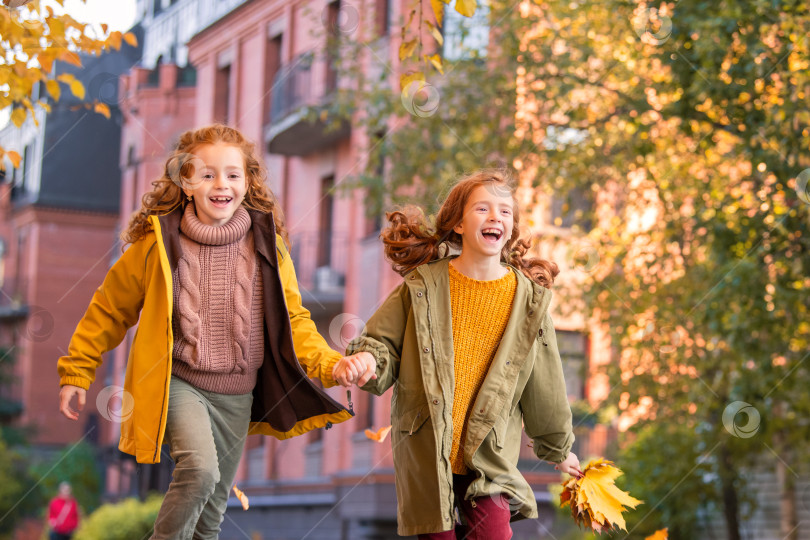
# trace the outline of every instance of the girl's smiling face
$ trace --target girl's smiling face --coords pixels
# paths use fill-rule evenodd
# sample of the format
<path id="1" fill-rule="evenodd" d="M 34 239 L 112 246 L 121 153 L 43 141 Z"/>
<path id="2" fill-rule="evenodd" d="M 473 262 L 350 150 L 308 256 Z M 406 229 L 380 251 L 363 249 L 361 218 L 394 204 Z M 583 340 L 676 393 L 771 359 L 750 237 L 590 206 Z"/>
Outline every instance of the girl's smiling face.
<path id="1" fill-rule="evenodd" d="M 462 237 L 462 251 L 474 255 L 482 257 L 500 257 L 502 250 L 512 234 L 514 222 L 514 199 L 509 191 L 494 185 L 480 185 L 471 192 L 465 205 L 462 222 L 452 229 Z"/>
<path id="2" fill-rule="evenodd" d="M 221 226 L 227 223 L 238 209 L 244 199 L 247 189 L 247 180 L 245 170 L 245 160 L 239 147 L 221 142 L 211 144 L 202 144 L 194 150 L 194 169 L 191 177 L 185 180 L 184 194 L 193 196 L 198 219 L 206 225 Z"/>

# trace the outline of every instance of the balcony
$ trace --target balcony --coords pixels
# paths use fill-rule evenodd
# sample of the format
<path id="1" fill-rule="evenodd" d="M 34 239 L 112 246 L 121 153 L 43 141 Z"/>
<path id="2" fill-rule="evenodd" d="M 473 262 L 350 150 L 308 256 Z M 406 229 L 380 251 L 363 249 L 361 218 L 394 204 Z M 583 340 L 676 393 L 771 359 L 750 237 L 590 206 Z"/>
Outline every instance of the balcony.
<path id="1" fill-rule="evenodd" d="M 318 307 L 327 312 L 338 312 L 343 307 L 348 243 L 348 234 L 326 231 L 314 231 L 296 234 L 291 236 L 292 247 L 290 252 L 296 271 L 299 286 L 305 306 L 311 309 Z"/>
<path id="2" fill-rule="evenodd" d="M 335 72 L 321 62 L 316 61 L 315 56 L 311 51 L 298 56 L 295 60 L 279 68 L 274 77 L 271 88 L 271 101 L 265 128 L 265 140 L 269 153 L 291 156 L 301 156 L 316 152 L 330 146 L 349 135 L 351 127 L 347 121 L 342 121 L 337 125 L 331 125 L 319 119 L 311 120 L 312 113 L 325 109 L 331 103 L 337 83 Z M 326 75 L 322 85 L 315 75 L 315 69 L 318 65 L 325 70 Z"/>

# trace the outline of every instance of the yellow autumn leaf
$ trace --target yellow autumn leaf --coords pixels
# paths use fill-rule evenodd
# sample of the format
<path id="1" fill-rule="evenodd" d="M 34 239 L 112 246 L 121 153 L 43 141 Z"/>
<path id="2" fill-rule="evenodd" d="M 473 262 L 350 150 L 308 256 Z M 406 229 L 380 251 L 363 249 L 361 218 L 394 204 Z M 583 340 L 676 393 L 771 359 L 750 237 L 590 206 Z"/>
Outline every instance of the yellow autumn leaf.
<path id="1" fill-rule="evenodd" d="M 60 97 L 61 93 L 61 89 L 58 82 L 53 79 L 48 79 L 45 83 L 47 91 L 54 99 L 58 101 Z"/>
<path id="2" fill-rule="evenodd" d="M 69 85 L 72 94 L 80 99 L 84 99 L 85 93 L 85 89 L 83 84 L 78 80 L 74 79 Z"/>
<path id="3" fill-rule="evenodd" d="M 468 17 L 472 17 L 476 10 L 476 0 L 456 0 L 455 8 L 457 12 L 463 16 Z"/>
<path id="4" fill-rule="evenodd" d="M 664 528 L 655 532 L 655 533 L 645 538 L 645 540 L 668 540 L 668 528 Z"/>
<path id="5" fill-rule="evenodd" d="M 11 115 L 11 120 L 16 127 L 21 127 L 26 119 L 27 114 L 25 109 L 19 106 L 12 109 Z"/>
<path id="6" fill-rule="evenodd" d="M 64 39 L 65 33 L 65 22 L 58 18 L 54 17 L 49 19 L 48 24 L 48 28 L 49 34 L 52 40 L 57 41 Z"/>
<path id="7" fill-rule="evenodd" d="M 432 64 L 436 68 L 439 73 L 443 74 L 443 68 L 441 58 L 439 54 L 435 54 L 431 55 L 424 55 L 424 60 Z"/>
<path id="8" fill-rule="evenodd" d="M 6 154 L 9 159 L 14 167 L 14 168 L 18 168 L 20 166 L 21 162 L 21 155 L 15 151 L 8 151 Z"/>
<path id="9" fill-rule="evenodd" d="M 132 32 L 128 32 L 123 35 L 123 37 L 124 41 L 128 44 L 133 47 L 137 47 L 137 38 Z"/>
<path id="10" fill-rule="evenodd" d="M 47 102 L 43 101 L 38 101 L 37 104 L 42 107 L 45 111 L 47 113 L 51 113 L 51 107 Z"/>
<path id="11" fill-rule="evenodd" d="M 591 461 L 583 470 L 583 476 L 569 479 L 563 483 L 563 491 L 560 497 L 561 507 L 571 506 L 572 515 L 577 525 L 592 529 L 596 532 L 618 528 L 626 530 L 626 525 L 623 515 L 626 506 L 632 508 L 642 503 L 617 487 L 613 481 L 623 473 L 611 462 L 603 459 Z"/>
<path id="12" fill-rule="evenodd" d="M 77 67 L 82 67 L 81 60 L 78 54 L 75 53 L 66 49 L 62 49 L 57 57 L 57 59 L 73 65 Z"/>
<path id="13" fill-rule="evenodd" d="M 439 30 L 434 24 L 429 21 L 426 21 L 426 25 L 434 38 L 437 42 L 439 46 L 442 46 L 444 41 L 443 36 Z"/>
<path id="14" fill-rule="evenodd" d="M 93 109 L 96 113 L 100 113 L 108 119 L 111 117 L 109 106 L 104 103 L 96 102 Z"/>
<path id="15" fill-rule="evenodd" d="M 403 92 L 407 92 L 411 84 L 416 81 L 420 81 L 424 84 L 425 78 L 424 73 L 416 71 L 418 72 L 410 72 L 400 75 L 400 86 Z"/>
<path id="16" fill-rule="evenodd" d="M 111 32 L 106 41 L 106 44 L 112 47 L 117 50 L 120 49 L 122 41 L 122 32 L 118 31 Z"/>
<path id="17" fill-rule="evenodd" d="M 409 41 L 404 41 L 400 44 L 399 51 L 399 56 L 400 62 L 410 57 L 413 53 L 415 49 L 418 41 L 414 39 Z"/>
<path id="18" fill-rule="evenodd" d="M 437 26 L 441 27 L 443 24 L 444 4 L 448 4 L 449 0 L 430 0 L 431 6 L 433 10 L 436 20 Z"/>

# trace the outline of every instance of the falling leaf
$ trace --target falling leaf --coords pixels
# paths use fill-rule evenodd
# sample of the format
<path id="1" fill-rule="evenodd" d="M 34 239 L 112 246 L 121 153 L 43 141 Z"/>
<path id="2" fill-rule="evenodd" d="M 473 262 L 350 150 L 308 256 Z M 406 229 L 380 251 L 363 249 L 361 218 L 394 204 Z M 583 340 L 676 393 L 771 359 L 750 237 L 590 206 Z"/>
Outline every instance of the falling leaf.
<path id="1" fill-rule="evenodd" d="M 668 540 L 668 528 L 664 528 L 645 538 L 645 540 Z"/>
<path id="2" fill-rule="evenodd" d="M 94 111 L 103 115 L 108 119 L 110 118 L 110 109 L 105 103 L 97 102 L 94 105 Z"/>
<path id="3" fill-rule="evenodd" d="M 11 161 L 14 168 L 18 168 L 20 166 L 21 162 L 21 158 L 20 154 L 15 151 L 8 151 L 6 154 L 7 156 L 10 160 Z"/>
<path id="4" fill-rule="evenodd" d="M 583 470 L 583 476 L 578 478 L 571 478 L 563 483 L 563 491 L 560 497 L 561 507 L 570 506 L 572 511 L 572 515 L 577 525 L 599 532 L 615 529 L 626 530 L 626 524 L 622 514 L 625 510 L 625 506 L 633 508 L 642 503 L 617 487 L 613 481 L 623 473 L 614 466 L 613 462 L 602 459 L 598 459 L 588 464 Z"/>
<path id="5" fill-rule="evenodd" d="M 365 432 L 366 437 L 377 442 L 382 443 L 385 439 L 390 431 L 392 427 L 391 425 L 381 428 L 376 432 L 366 429 Z"/>
<path id="6" fill-rule="evenodd" d="M 413 39 L 402 43 L 399 48 L 399 58 L 401 62 L 408 58 L 412 55 L 415 49 L 417 44 L 417 40 Z"/>
<path id="7" fill-rule="evenodd" d="M 244 510 L 249 510 L 249 500 L 247 496 L 235 484 L 232 489 L 235 495 L 239 500 Z"/>
<path id="8" fill-rule="evenodd" d="M 463 16 L 468 17 L 472 17 L 476 10 L 476 0 L 456 0 L 455 8 L 457 12 Z"/>

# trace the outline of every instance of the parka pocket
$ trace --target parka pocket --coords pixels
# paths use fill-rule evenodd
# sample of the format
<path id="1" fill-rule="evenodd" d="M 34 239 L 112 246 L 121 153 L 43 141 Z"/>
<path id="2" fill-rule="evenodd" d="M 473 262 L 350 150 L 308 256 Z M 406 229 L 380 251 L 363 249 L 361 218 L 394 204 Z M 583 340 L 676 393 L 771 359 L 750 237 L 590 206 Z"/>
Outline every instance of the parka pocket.
<path id="1" fill-rule="evenodd" d="M 418 431 L 425 423 L 430 416 L 429 408 L 427 403 L 411 409 L 402 414 L 400 421 L 400 431 L 412 435 Z"/>

